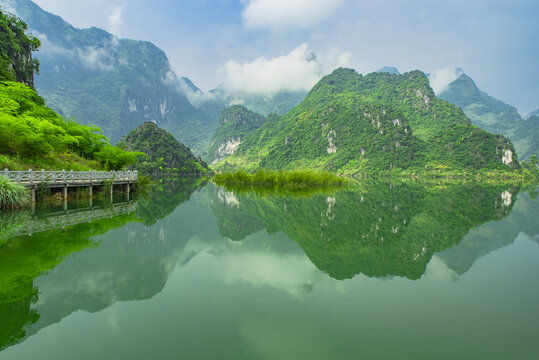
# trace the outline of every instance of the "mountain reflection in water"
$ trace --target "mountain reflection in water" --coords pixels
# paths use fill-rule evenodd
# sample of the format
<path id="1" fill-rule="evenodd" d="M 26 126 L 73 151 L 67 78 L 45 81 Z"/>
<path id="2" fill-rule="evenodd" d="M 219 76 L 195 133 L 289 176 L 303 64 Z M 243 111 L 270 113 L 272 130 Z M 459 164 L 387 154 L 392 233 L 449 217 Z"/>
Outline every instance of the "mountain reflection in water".
<path id="1" fill-rule="evenodd" d="M 157 183 L 148 195 L 138 198 L 133 212 L 55 230 L 0 241 L 0 350 L 9 347 L 79 310 L 95 313 L 109 307 L 117 302 L 149 299 L 162 291 L 171 272 L 178 266 L 183 266 L 200 253 L 209 253 L 221 261 L 226 270 L 222 276 L 231 283 L 237 280 L 257 285 L 266 284 L 300 298 L 313 289 L 318 281 L 327 275 L 336 280 L 352 278 L 358 274 L 381 278 L 397 276 L 415 280 L 427 273 L 446 273 L 452 281 L 470 269 L 477 258 L 511 243 L 522 230 L 537 242 L 539 201 L 515 187 L 468 184 L 434 186 L 412 183 L 368 182 L 356 188 L 301 196 L 228 191 L 197 179 Z M 21 223 L 33 217 L 23 213 Z M 17 223 L 11 216 L 5 223 Z"/>

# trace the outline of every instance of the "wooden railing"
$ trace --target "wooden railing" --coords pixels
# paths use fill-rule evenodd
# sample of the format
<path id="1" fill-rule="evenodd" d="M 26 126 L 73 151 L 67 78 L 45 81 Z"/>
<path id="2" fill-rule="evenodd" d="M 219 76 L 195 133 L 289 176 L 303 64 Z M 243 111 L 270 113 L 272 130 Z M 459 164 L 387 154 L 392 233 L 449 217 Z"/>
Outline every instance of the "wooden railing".
<path id="1" fill-rule="evenodd" d="M 138 178 L 138 171 L 64 171 L 66 170 L 58 171 L 36 171 L 32 170 L 24 171 L 12 171 L 5 169 L 4 171 L 0 171 L 0 175 L 5 176 L 11 180 L 20 184 L 40 184 L 38 183 L 51 184 L 86 183 L 101 183 L 106 181 L 121 182 L 135 182 Z"/>

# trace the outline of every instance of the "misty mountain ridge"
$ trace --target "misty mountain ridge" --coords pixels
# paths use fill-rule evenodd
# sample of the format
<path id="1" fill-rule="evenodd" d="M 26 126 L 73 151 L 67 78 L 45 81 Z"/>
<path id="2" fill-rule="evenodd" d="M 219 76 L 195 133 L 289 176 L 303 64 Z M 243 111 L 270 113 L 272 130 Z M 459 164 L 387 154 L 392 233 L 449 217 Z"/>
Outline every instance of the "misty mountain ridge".
<path id="1" fill-rule="evenodd" d="M 532 117 L 526 120 L 523 119 L 516 108 L 492 97 L 479 89 L 473 80 L 460 69 L 455 69 L 456 79 L 447 84 L 438 95 L 441 98 L 461 107 L 466 114 L 472 121 L 473 124 L 482 128 L 492 133 L 502 134 L 510 138 L 513 142 L 520 160 L 527 160 L 531 155 L 539 153 L 539 123 Z"/>

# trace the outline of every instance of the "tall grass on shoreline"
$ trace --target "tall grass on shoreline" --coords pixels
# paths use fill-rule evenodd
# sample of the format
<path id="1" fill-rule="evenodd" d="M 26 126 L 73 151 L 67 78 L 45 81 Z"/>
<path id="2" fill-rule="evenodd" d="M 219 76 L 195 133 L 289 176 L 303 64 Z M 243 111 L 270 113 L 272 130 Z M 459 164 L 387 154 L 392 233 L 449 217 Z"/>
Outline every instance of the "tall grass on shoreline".
<path id="1" fill-rule="evenodd" d="M 242 170 L 231 173 L 223 173 L 214 175 L 213 182 L 219 186 L 232 185 L 253 185 L 269 187 L 294 188 L 298 188 L 316 186 L 316 187 L 327 186 L 335 187 L 338 186 L 345 186 L 349 184 L 349 180 L 332 173 L 326 172 L 318 172 L 306 170 L 278 171 L 270 171 L 262 169 L 252 174 Z"/>
<path id="2" fill-rule="evenodd" d="M 20 208 L 26 206 L 30 203 L 30 195 L 28 189 L 21 185 L 15 183 L 11 181 L 5 176 L 0 176 L 0 209 L 11 209 Z"/>

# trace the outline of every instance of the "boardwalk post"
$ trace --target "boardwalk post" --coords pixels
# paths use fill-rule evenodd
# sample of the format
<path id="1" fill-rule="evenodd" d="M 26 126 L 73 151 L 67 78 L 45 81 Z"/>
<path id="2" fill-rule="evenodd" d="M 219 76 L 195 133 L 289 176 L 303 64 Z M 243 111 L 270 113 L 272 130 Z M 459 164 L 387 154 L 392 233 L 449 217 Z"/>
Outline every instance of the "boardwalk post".
<path id="1" fill-rule="evenodd" d="M 67 182 L 65 179 L 65 170 L 63 170 L 64 180 L 64 186 L 62 190 L 63 194 L 64 206 L 64 211 L 67 211 L 67 206 L 68 188 Z"/>
<path id="2" fill-rule="evenodd" d="M 33 170 L 31 169 L 30 169 L 29 170 L 30 184 L 33 184 L 33 176 L 34 178 L 33 174 Z"/>

